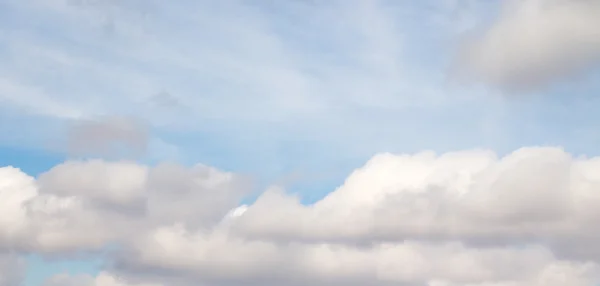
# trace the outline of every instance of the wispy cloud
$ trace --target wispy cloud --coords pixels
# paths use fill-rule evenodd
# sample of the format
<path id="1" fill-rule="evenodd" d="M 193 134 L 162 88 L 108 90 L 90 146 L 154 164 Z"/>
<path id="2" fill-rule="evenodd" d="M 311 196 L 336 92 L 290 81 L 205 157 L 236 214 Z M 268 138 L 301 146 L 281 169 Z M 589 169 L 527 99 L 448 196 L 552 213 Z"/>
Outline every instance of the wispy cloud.
<path id="1" fill-rule="evenodd" d="M 209 136 L 225 142 L 223 146 L 241 142 L 235 148 L 250 148 L 253 155 L 265 150 L 281 150 L 289 142 L 305 142 L 307 147 L 364 157 L 380 150 L 454 149 L 481 146 L 510 149 L 520 145 L 519 138 L 509 134 L 526 133 L 525 126 L 542 124 L 530 115 L 546 111 L 511 102 L 498 103 L 494 91 L 487 87 L 465 87 L 447 78 L 454 54 L 466 32 L 476 31 L 495 18 L 500 3 L 492 1 L 426 1 L 418 2 L 366 1 L 299 1 L 266 3 L 195 1 L 85 1 L 38 0 L 34 1 L 6 1 L 2 2 L 0 37 L 6 44 L 0 53 L 0 96 L 3 114 L 18 114 L 9 123 L 29 116 L 39 127 L 22 131 L 38 138 L 29 141 L 48 142 L 48 133 L 63 137 L 65 122 L 115 116 L 136 118 L 149 126 L 150 136 L 171 144 L 192 146 L 193 142 Z M 506 114 L 501 114 L 512 105 L 522 106 Z M 561 129 L 562 138 L 572 138 Z M 576 130 L 578 122 L 568 122 Z M 538 142 L 557 142 L 548 138 Z M 184 136 L 188 142 L 178 142 Z M 54 137 L 53 142 L 65 141 Z"/>
<path id="2" fill-rule="evenodd" d="M 33 18 L 32 22 L 10 21 L 10 29 L 5 29 L 1 36 L 9 44 L 3 56 L 7 63 L 0 71 L 3 82 L 14 85 L 19 84 L 40 90 L 39 95 L 16 90 L 4 90 L 5 107 L 20 105 L 31 113 L 67 117 L 92 117 L 100 115 L 128 115 L 144 119 L 152 125 L 172 128 L 176 126 L 194 130 L 214 129 L 216 125 L 237 125 L 240 121 L 249 122 L 244 128 L 304 129 L 305 136 L 335 132 L 348 135 L 339 125 L 354 125 L 354 132 L 364 133 L 378 123 L 370 124 L 355 114 L 377 113 L 388 120 L 398 120 L 397 114 L 407 109 L 422 108 L 469 97 L 444 87 L 443 56 L 422 67 L 411 62 L 412 57 L 428 57 L 406 44 L 422 38 L 424 32 L 432 44 L 448 41 L 447 32 L 436 30 L 440 26 L 462 26 L 461 21 L 452 21 L 456 9 L 465 9 L 459 5 L 449 5 L 443 9 L 409 4 L 372 1 L 333 1 L 326 3 L 306 1 L 260 5 L 239 1 L 217 3 L 209 1 L 185 1 L 164 3 L 156 1 L 40 1 L 10 1 L 5 3 L 5 12 L 15 18 Z M 156 94 L 168 94 L 177 100 L 177 105 L 157 110 Z M 410 20 L 422 17 L 430 18 L 417 28 Z M 54 106 L 70 106 L 69 110 L 57 110 Z"/>

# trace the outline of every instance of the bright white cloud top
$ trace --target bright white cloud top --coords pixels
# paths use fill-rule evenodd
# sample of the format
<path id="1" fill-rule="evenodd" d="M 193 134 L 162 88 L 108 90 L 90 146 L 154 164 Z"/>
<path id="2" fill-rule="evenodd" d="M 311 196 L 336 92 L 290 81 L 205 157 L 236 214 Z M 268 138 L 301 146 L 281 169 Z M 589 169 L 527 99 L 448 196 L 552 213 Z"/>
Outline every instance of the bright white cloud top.
<path id="1" fill-rule="evenodd" d="M 559 148 L 522 148 L 500 159 L 490 151 L 477 150 L 437 154 L 430 152 L 415 154 L 380 154 L 352 173 L 341 186 L 312 205 L 301 205 L 295 197 L 276 190 L 268 190 L 254 203 L 237 212 L 238 202 L 250 189 L 242 177 L 204 166 L 189 168 L 172 165 L 148 167 L 132 163 L 96 161 L 66 162 L 41 175 L 37 180 L 11 167 L 0 168 L 2 207 L 0 230 L 3 248 L 58 254 L 79 251 L 95 251 L 108 244 L 118 245 L 110 255 L 113 267 L 95 278 L 56 276 L 47 285 L 373 285 L 557 285 L 595 285 L 600 277 L 600 250 L 597 246 L 598 233 L 593 230 L 600 219 L 600 176 L 600 158 L 575 158 Z M 3 267 L 16 267 L 7 256 Z"/>

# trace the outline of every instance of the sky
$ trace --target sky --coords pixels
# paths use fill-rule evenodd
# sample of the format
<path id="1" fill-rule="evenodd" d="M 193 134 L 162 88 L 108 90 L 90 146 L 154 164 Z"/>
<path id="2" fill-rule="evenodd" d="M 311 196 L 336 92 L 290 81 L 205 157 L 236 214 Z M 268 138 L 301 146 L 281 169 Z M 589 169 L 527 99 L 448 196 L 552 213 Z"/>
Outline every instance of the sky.
<path id="1" fill-rule="evenodd" d="M 600 284 L 600 234 L 594 230 L 600 220 L 600 115 L 600 2 L 585 0 L 439 0 L 405 1 L 365 0 L 216 1 L 200 0 L 0 0 L 0 286 L 180 286 L 303 285 L 502 286 L 594 286 Z"/>

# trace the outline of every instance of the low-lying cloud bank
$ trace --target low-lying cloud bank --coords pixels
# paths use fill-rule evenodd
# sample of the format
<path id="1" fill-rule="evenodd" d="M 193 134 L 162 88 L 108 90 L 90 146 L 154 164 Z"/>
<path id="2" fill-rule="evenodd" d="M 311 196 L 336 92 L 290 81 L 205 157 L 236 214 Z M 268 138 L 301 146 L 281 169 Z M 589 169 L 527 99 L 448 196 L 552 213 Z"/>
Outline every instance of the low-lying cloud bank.
<path id="1" fill-rule="evenodd" d="M 18 285 L 23 264 L 17 253 L 34 253 L 57 256 L 101 250 L 112 245 L 106 270 L 96 277 L 59 275 L 47 281 L 46 285 L 124 286 L 129 285 L 369 285 L 486 286 L 593 286 L 600 281 L 600 248 L 596 242 L 600 235 L 594 228 L 600 221 L 600 158 L 576 158 L 558 148 L 532 147 L 518 150 L 502 158 L 490 151 L 472 150 L 435 155 L 432 151 L 409 155 L 379 154 L 351 174 L 340 187 L 312 205 L 302 205 L 298 198 L 279 189 L 269 189 L 251 205 L 239 206 L 239 202 L 253 189 L 246 177 L 200 165 L 189 168 L 176 165 L 145 166 L 130 162 L 70 161 L 57 166 L 35 179 L 12 166 L 0 169 L 0 286 Z"/>

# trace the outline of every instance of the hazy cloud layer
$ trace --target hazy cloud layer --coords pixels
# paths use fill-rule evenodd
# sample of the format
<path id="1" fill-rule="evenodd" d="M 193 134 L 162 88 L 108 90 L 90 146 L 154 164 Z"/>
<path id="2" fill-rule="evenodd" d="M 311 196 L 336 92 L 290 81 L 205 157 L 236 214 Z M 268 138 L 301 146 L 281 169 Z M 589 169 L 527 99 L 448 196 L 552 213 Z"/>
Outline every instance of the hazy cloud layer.
<path id="1" fill-rule="evenodd" d="M 78 120 L 73 122 L 68 132 L 68 152 L 74 155 L 90 155 L 101 156 L 128 155 L 139 156 L 144 154 L 148 148 L 149 138 L 146 128 L 142 123 L 131 118 L 123 117 L 110 117 L 93 120 Z"/>
<path id="2" fill-rule="evenodd" d="M 379 154 L 348 176 L 343 185 L 312 205 L 301 205 L 295 197 L 276 189 L 268 189 L 254 204 L 239 206 L 239 202 L 252 188 L 243 177 L 201 165 L 190 168 L 173 165 L 150 167 L 128 162 L 86 161 L 66 162 L 41 175 L 37 180 L 11 167 L 0 168 L 0 196 L 7 198 L 0 209 L 0 245 L 7 249 L 55 255 L 98 250 L 109 244 L 119 246 L 111 250 L 107 271 L 97 277 L 59 275 L 48 281 L 48 285 L 336 285 L 486 285 L 593 286 L 600 278 L 600 250 L 596 242 L 600 235 L 593 231 L 600 218 L 600 197 L 596 192 L 600 184 L 600 158 L 575 158 L 558 148 L 522 148 L 500 159 L 491 151 L 476 150 L 439 154 L 428 152 L 416 154 Z"/>
<path id="3" fill-rule="evenodd" d="M 188 137 L 190 132 L 226 137 L 229 142 L 242 142 L 236 148 L 255 152 L 259 148 L 271 150 L 291 141 L 322 142 L 334 146 L 339 152 L 369 154 L 380 150 L 379 145 L 391 146 L 393 141 L 406 139 L 390 130 L 414 128 L 397 126 L 397 122 L 421 122 L 419 134 L 430 127 L 429 120 L 408 114 L 438 114 L 439 105 L 464 101 L 473 104 L 473 90 L 457 91 L 444 85 L 443 62 L 451 54 L 441 48 L 452 41 L 452 36 L 479 23 L 477 8 L 483 5 L 475 1 L 443 1 L 431 0 L 415 2 L 358 0 L 321 2 L 317 1 L 296 1 L 253 3 L 237 0 L 220 3 L 209 1 L 97 1 L 36 0 L 27 2 L 10 0 L 3 3 L 7 24 L 0 27 L 0 40 L 8 44 L 0 55 L 5 64 L 0 69 L 0 97 L 2 113 L 16 112 L 21 115 L 40 116 L 35 125 L 46 126 L 57 120 L 72 120 L 85 125 L 84 132 L 76 124 L 71 144 L 74 154 L 103 153 L 113 144 L 143 150 L 141 134 L 124 138 L 119 130 L 130 127 L 132 123 L 114 117 L 126 115 L 141 121 L 151 129 Z M 30 136 L 48 139 L 38 128 Z M 436 47 L 434 58 L 423 47 Z M 11 19 L 35 19 L 34 24 Z M 454 116 L 454 110 L 445 110 L 445 116 Z M 47 27 L 53 37 L 39 27 Z M 83 139 L 81 134 L 93 133 Z"/>

